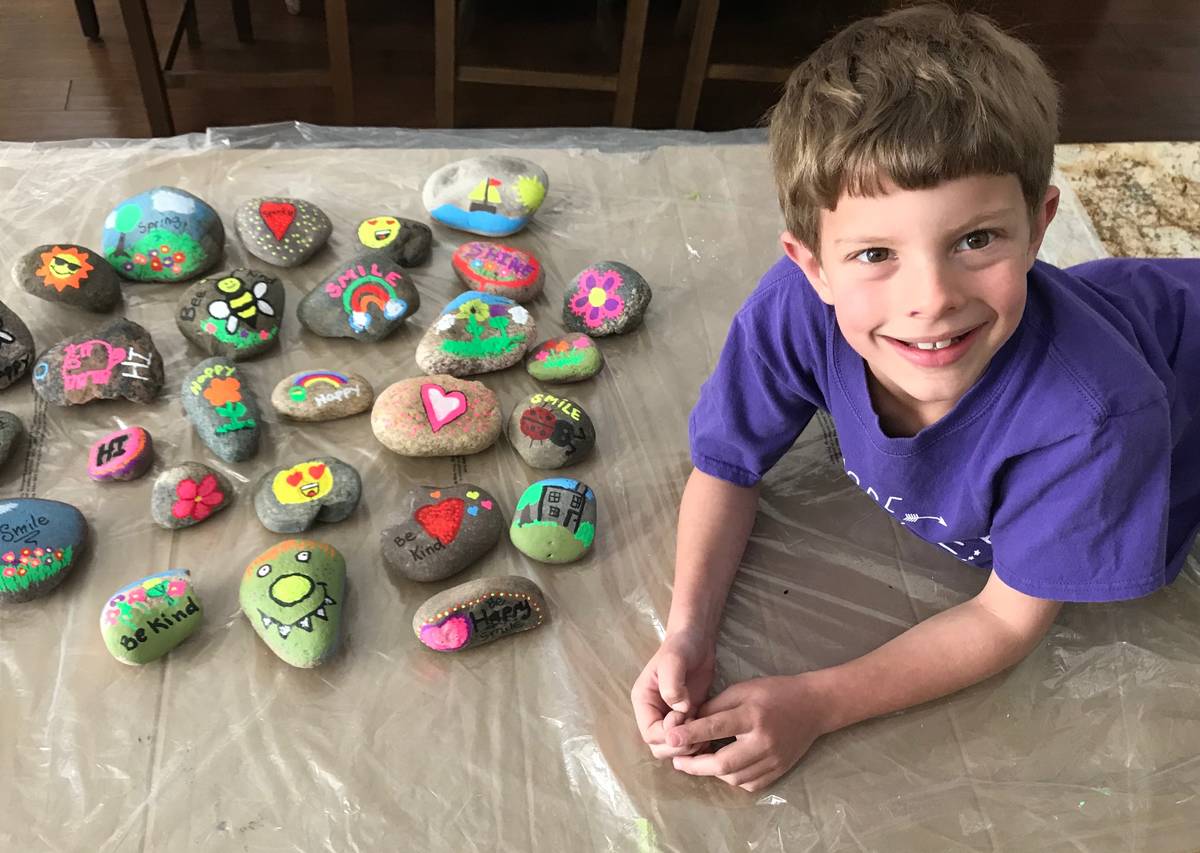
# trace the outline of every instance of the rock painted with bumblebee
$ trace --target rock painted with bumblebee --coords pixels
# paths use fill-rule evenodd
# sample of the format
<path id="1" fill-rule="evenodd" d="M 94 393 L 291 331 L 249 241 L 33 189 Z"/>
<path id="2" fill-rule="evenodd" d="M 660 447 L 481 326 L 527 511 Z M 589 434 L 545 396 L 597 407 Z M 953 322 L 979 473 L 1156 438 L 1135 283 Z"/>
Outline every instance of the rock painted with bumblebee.
<path id="1" fill-rule="evenodd" d="M 110 654 L 121 663 L 140 665 L 160 658 L 182 643 L 196 631 L 203 619 L 202 605 L 188 570 L 174 570 L 144 577 L 124 586 L 112 595 L 102 609 L 100 619 L 101 635 Z"/>
<path id="2" fill-rule="evenodd" d="M 374 399 L 374 390 L 366 378 L 354 373 L 323 369 L 314 369 L 294 373 L 281 380 L 275 387 L 271 396 L 272 406 L 280 413 L 294 420 L 310 422 L 333 420 L 358 414 L 370 408 Z"/>
<path id="3" fill-rule="evenodd" d="M 422 191 L 423 204 L 434 220 L 455 228 L 486 236 L 506 236 L 523 229 L 541 206 L 549 186 L 548 177 L 543 169 L 531 161 L 511 156 L 484 156 L 464 159 L 442 166 L 427 178 Z"/>
<path id="4" fill-rule="evenodd" d="M 516 547 L 528 556 L 541 562 L 556 564 L 574 562 L 591 550 L 596 532 L 596 499 L 592 490 L 581 482 L 566 478 L 549 478 L 531 484 L 519 498 L 510 529 L 510 539 Z"/>
<path id="5" fill-rule="evenodd" d="M 299 304 L 297 317 L 307 329 L 322 337 L 341 337 L 372 342 L 384 339 L 419 308 L 420 300 L 416 288 L 398 263 L 384 253 L 365 253 L 337 266 Z"/>
<path id="6" fill-rule="evenodd" d="M 244 376 L 232 361 L 220 356 L 201 361 L 184 377 L 180 392 L 185 412 L 202 440 L 214 454 L 227 462 L 238 462 L 251 458 L 258 450 L 261 417 L 256 398 L 246 382 Z"/>
<path id="7" fill-rule="evenodd" d="M 412 623 L 417 639 L 427 648 L 440 652 L 458 652 L 538 627 L 548 620 L 548 610 L 544 593 L 532 580 L 519 576 L 496 576 L 476 579 L 434 595 L 418 608 Z"/>
<path id="8" fill-rule="evenodd" d="M 40 499 L 14 498 L 0 501 L 0 604 L 25 602 L 45 594 L 61 583 L 82 557 L 88 538 L 87 521 L 74 506 L 57 501 Z"/>
<path id="9" fill-rule="evenodd" d="M 394 383 L 379 394 L 372 409 L 371 424 L 376 438 L 390 450 L 405 456 L 451 456 L 477 453 L 492 445 L 501 431 L 501 415 L 497 395 L 481 382 L 458 379 L 446 374 L 406 379 Z"/>
<path id="10" fill-rule="evenodd" d="M 89 451 L 87 471 L 90 478 L 96 481 L 120 480 L 125 481 L 136 479 L 146 472 L 154 461 L 153 443 L 151 435 L 147 430 L 139 426 L 132 427 L 108 433 L 92 444 Z"/>
<path id="11" fill-rule="evenodd" d="M 163 361 L 149 331 L 124 317 L 88 332 L 65 339 L 42 354 L 33 367 L 33 388 L 46 402 L 61 406 L 80 405 L 101 399 L 123 399 L 144 404 L 158 397 L 164 381 Z"/>
<path id="12" fill-rule="evenodd" d="M 298 198 L 273 197 L 258 197 L 244 202 L 235 212 L 235 232 L 245 248 L 258 259 L 279 267 L 294 267 L 303 263 L 324 246 L 332 232 L 332 224 L 328 216 L 316 205 Z"/>
<path id="13" fill-rule="evenodd" d="M 385 565 L 394 573 L 408 580 L 427 582 L 447 578 L 470 566 L 496 545 L 505 527 L 505 520 L 494 497 L 477 485 L 464 483 L 450 486 L 420 486 L 409 491 L 398 503 L 398 509 L 389 519 L 381 534 L 381 551 Z"/>
<path id="14" fill-rule="evenodd" d="M 333 547 L 315 540 L 290 539 L 271 547 L 254 558 L 246 567 L 239 591 L 240 606 L 257 634 L 274 654 L 293 667 L 307 668 L 318 666 L 333 654 L 340 639 L 345 594 L 346 568 L 343 556 Z"/>
<path id="15" fill-rule="evenodd" d="M 173 282 L 186 280 L 202 275 L 218 263 L 223 253 L 225 233 L 222 223 L 214 208 L 198 197 L 177 187 L 161 186 L 122 201 L 105 217 L 101 251 L 120 276 L 130 281 Z"/>
<path id="16" fill-rule="evenodd" d="M 353 512 L 359 501 L 362 489 L 360 476 L 354 467 L 333 456 L 313 456 L 291 464 L 279 466 L 267 472 L 259 479 L 255 493 L 255 508 L 261 523 L 272 532 L 287 533 L 303 532 L 317 522 L 335 523 L 343 520 Z"/>
<path id="17" fill-rule="evenodd" d="M 206 354 L 237 360 L 250 359 L 277 345 L 284 310 L 285 298 L 283 285 L 277 278 L 251 269 L 239 269 L 190 285 L 178 303 L 176 322 L 180 332 Z"/>

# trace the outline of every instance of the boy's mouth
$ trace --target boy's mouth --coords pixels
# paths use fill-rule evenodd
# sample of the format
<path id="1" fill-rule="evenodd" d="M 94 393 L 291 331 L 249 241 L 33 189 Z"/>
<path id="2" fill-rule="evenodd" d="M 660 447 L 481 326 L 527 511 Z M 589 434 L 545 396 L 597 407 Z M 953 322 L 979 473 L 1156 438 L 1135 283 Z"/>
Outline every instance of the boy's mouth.
<path id="1" fill-rule="evenodd" d="M 884 336 L 908 361 L 924 367 L 939 367 L 952 364 L 964 355 L 978 336 L 981 325 L 958 334 L 938 339 L 928 338 L 908 340 Z"/>

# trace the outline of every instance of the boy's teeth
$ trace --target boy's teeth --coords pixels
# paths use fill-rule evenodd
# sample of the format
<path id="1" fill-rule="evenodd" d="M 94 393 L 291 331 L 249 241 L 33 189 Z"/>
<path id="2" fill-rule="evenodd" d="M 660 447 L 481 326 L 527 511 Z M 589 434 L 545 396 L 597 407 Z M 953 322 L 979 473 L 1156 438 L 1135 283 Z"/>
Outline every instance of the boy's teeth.
<path id="1" fill-rule="evenodd" d="M 905 342 L 908 346 L 924 350 L 933 350 L 945 348 L 961 340 L 966 335 L 935 342 L 921 342 L 913 343 Z"/>

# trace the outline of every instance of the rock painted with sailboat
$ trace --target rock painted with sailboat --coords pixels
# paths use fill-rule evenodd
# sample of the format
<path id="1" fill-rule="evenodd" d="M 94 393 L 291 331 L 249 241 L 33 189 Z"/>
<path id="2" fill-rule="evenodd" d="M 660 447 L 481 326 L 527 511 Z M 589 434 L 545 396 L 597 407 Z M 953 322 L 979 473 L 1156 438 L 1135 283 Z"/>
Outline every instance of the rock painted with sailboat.
<path id="1" fill-rule="evenodd" d="M 457 229 L 491 237 L 508 236 L 523 229 L 541 206 L 550 184 L 544 169 L 531 161 L 511 156 L 492 155 L 464 159 L 450 163 L 433 172 L 425 182 L 422 193 L 423 204 L 434 220 Z"/>

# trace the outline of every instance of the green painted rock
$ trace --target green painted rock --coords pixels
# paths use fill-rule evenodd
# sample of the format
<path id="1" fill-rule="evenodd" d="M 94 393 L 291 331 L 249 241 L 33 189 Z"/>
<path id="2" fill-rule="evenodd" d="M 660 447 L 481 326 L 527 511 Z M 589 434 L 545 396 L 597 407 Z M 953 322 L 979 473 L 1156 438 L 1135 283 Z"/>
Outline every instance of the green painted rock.
<path id="1" fill-rule="evenodd" d="M 533 581 L 519 576 L 479 578 L 434 595 L 419 608 L 413 619 L 413 629 L 420 642 L 428 648 L 441 652 L 457 652 L 537 627 L 544 623 L 548 615 L 544 594 Z"/>
<path id="2" fill-rule="evenodd" d="M 131 665 L 145 664 L 166 654 L 193 634 L 202 621 L 203 609 L 187 570 L 174 570 L 145 577 L 123 587 L 111 596 L 101 613 L 100 628 L 106 647 L 117 660 Z"/>
<path id="3" fill-rule="evenodd" d="M 310 668 L 323 663 L 335 650 L 339 640 L 346 576 L 345 561 L 341 554 L 331 546 L 312 540 L 291 539 L 278 544 L 259 555 L 247 566 L 240 587 L 239 598 L 242 609 L 257 633 L 278 657 L 295 667 Z"/>
<path id="4" fill-rule="evenodd" d="M 526 358 L 525 368 L 532 377 L 540 381 L 554 383 L 569 383 L 585 380 L 599 373 L 604 365 L 603 353 L 591 337 L 582 333 L 569 333 L 560 337 L 551 338 L 537 345 Z"/>
<path id="5" fill-rule="evenodd" d="M 568 563 L 583 557 L 592 548 L 596 525 L 596 500 L 593 491 L 583 483 L 567 478 L 549 478 L 534 483 L 527 488 L 519 499 L 510 529 L 510 537 L 514 545 L 529 557 L 545 563 Z"/>

